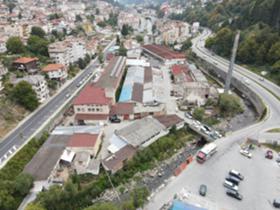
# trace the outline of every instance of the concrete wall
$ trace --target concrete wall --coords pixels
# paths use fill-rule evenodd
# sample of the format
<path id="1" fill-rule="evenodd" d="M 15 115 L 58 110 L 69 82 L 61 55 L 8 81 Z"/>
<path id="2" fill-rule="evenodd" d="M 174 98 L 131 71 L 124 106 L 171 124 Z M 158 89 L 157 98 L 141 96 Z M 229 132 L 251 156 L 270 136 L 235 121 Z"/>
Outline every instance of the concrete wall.
<path id="1" fill-rule="evenodd" d="M 254 107 L 258 115 L 261 116 L 265 110 L 265 106 L 260 97 L 245 84 L 242 81 L 235 78 L 232 78 L 231 84 L 231 88 L 235 88 L 238 92 L 242 94 L 242 96 L 248 98 Z M 226 72 L 223 71 L 214 65 L 197 58 L 196 63 L 199 68 L 206 73 L 207 73 L 213 76 L 219 80 L 223 82 L 225 81 L 226 77 Z"/>

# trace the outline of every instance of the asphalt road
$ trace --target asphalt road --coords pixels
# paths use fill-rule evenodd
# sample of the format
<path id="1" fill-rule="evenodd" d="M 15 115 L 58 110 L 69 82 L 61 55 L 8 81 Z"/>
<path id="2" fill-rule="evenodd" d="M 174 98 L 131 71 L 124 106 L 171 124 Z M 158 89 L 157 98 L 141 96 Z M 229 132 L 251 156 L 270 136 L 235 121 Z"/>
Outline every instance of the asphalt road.
<path id="1" fill-rule="evenodd" d="M 218 151 L 207 163 L 201 165 L 193 161 L 190 166 L 164 188 L 155 195 L 146 206 L 145 209 L 151 210 L 155 210 L 172 200 L 173 196 L 184 188 L 197 194 L 198 186 L 203 183 L 210 183 L 211 191 L 211 201 L 224 209 L 237 210 L 241 209 L 252 210 L 272 209 L 271 204 L 272 199 L 280 196 L 279 176 L 280 172 L 280 167 L 273 168 L 274 160 L 267 163 L 263 162 L 263 154 L 257 156 L 258 158 L 250 160 L 244 159 L 238 152 L 238 145 L 249 137 L 258 137 L 259 133 L 274 127 L 279 127 L 280 123 L 280 101 L 267 90 L 268 89 L 276 95 L 280 95 L 280 88 L 267 80 L 261 81 L 259 76 L 242 67 L 235 65 L 233 76 L 240 80 L 246 77 L 251 81 L 249 87 L 260 96 L 268 108 L 268 116 L 262 121 L 250 126 L 234 132 L 229 136 L 216 140 Z M 227 172 L 232 167 L 244 171 L 250 169 L 254 175 L 250 175 L 242 184 L 240 193 L 244 192 L 246 196 L 246 200 L 239 202 L 229 198 L 219 192 L 224 190 L 222 186 L 223 179 Z M 213 54 L 203 47 L 206 37 L 210 35 L 210 31 L 205 31 L 202 35 L 193 40 L 193 51 L 200 57 L 210 63 L 216 63 L 216 66 L 225 71 L 228 71 L 228 61 Z"/>
<path id="2" fill-rule="evenodd" d="M 72 95 L 77 90 L 77 86 L 82 79 L 88 78 L 89 73 L 91 73 L 90 78 L 97 69 L 98 63 L 98 59 L 96 58 L 84 69 L 82 73 L 75 78 L 72 82 L 68 84 L 69 85 L 56 95 L 52 97 L 49 101 L 33 113 L 31 117 L 19 126 L 11 133 L 6 137 L 3 140 L 0 144 L 0 166 L 2 162 L 2 166 L 5 164 L 7 157 L 11 155 L 9 152 L 16 152 L 12 148 L 19 148 L 23 144 L 30 139 L 30 138 L 40 127 L 43 123 L 47 120 L 62 106 L 63 106 L 66 99 L 66 95 L 68 94 Z M 111 42 L 105 49 L 105 55 L 107 51 L 115 42 Z M 85 82 L 81 85 L 83 86 L 86 84 Z"/>

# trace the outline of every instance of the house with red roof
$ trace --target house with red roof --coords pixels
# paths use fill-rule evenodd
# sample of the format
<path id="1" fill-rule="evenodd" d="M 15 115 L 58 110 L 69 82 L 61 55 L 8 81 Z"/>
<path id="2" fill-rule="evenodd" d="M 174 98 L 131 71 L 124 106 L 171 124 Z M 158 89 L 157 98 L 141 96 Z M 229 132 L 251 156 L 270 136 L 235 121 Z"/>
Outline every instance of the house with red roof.
<path id="1" fill-rule="evenodd" d="M 13 62 L 13 65 L 16 69 L 26 71 L 29 73 L 33 73 L 37 71 L 38 69 L 38 58 L 36 57 L 21 57 L 17 59 Z"/>
<path id="2" fill-rule="evenodd" d="M 76 153 L 81 152 L 87 152 L 94 157 L 96 157 L 97 154 L 101 143 L 102 132 L 98 133 L 100 134 L 81 133 L 76 133 L 71 136 L 67 145 L 66 148 L 67 149 Z"/>
<path id="3" fill-rule="evenodd" d="M 73 106 L 75 114 L 75 121 L 79 124 L 95 124 L 96 122 L 103 121 L 107 121 L 109 117 L 111 102 L 112 104 L 112 99 L 107 97 L 106 98 L 105 91 L 103 88 L 94 86 L 93 84 L 89 84 L 84 88 L 74 100 L 73 102 Z"/>
<path id="4" fill-rule="evenodd" d="M 62 64 L 49 64 L 43 68 L 42 71 L 43 72 L 47 74 L 50 79 L 53 79 L 61 81 L 65 80 L 67 77 L 67 68 Z"/>
<path id="5" fill-rule="evenodd" d="M 134 109 L 135 103 L 124 103 L 120 102 L 122 103 L 117 103 L 111 106 L 110 115 L 110 116 L 114 116 L 114 115 L 118 117 L 119 119 L 124 120 L 130 120 L 134 119 Z"/>

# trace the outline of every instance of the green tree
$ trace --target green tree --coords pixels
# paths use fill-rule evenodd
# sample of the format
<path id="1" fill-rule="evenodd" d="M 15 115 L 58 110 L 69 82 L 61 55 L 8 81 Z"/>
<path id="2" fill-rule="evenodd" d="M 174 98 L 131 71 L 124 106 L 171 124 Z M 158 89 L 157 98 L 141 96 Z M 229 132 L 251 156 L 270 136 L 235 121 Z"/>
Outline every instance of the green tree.
<path id="1" fill-rule="evenodd" d="M 25 81 L 21 81 L 12 89 L 10 94 L 9 95 L 10 99 L 21 105 L 27 109 L 31 111 L 35 110 L 38 106 L 39 104 L 36 93 L 35 92 L 32 88 L 32 87 L 29 83 Z"/>
<path id="2" fill-rule="evenodd" d="M 28 50 L 36 55 L 46 56 L 50 56 L 48 54 L 48 41 L 39 37 L 39 36 L 32 35 L 28 38 L 27 45 Z"/>
<path id="3" fill-rule="evenodd" d="M 123 45 L 122 43 L 118 51 L 119 56 L 126 56 L 127 54 L 127 50 Z"/>
<path id="4" fill-rule="evenodd" d="M 183 42 L 183 44 L 181 48 L 181 51 L 185 51 L 191 48 L 192 46 L 192 44 L 191 39 L 187 39 L 187 40 Z"/>
<path id="5" fill-rule="evenodd" d="M 6 45 L 7 51 L 11 53 L 16 54 L 23 53 L 25 51 L 25 47 L 23 43 L 22 42 L 19 37 L 11 37 L 7 40 Z"/>
<path id="6" fill-rule="evenodd" d="M 120 45 L 120 38 L 118 34 L 116 37 L 116 44 L 119 45 Z"/>
<path id="7" fill-rule="evenodd" d="M 15 180 L 15 191 L 21 195 L 22 196 L 24 196 L 28 194 L 30 189 L 32 188 L 33 184 L 33 179 L 31 175 L 22 173 L 23 174 L 18 175 Z"/>
<path id="8" fill-rule="evenodd" d="M 131 195 L 134 205 L 134 207 L 139 208 L 139 207 L 143 207 L 144 204 L 147 200 L 147 198 L 149 194 L 149 189 L 148 191 L 147 187 L 138 187 L 134 189 Z"/>
<path id="9" fill-rule="evenodd" d="M 98 59 L 101 64 L 104 63 L 104 56 L 102 52 L 101 51 L 98 55 Z"/>
<path id="10" fill-rule="evenodd" d="M 79 14 L 75 16 L 75 22 L 82 22 L 84 20 L 82 18 Z"/>
<path id="11" fill-rule="evenodd" d="M 139 35 L 138 35 L 137 34 L 136 39 L 138 43 L 143 43 L 143 39 L 144 41 L 143 36 Z"/>
<path id="12" fill-rule="evenodd" d="M 222 115 L 225 116 L 233 116 L 237 114 L 242 112 L 243 110 L 242 105 L 240 100 L 237 96 L 230 94 L 224 93 L 219 95 L 218 105 Z"/>
<path id="13" fill-rule="evenodd" d="M 195 108 L 193 112 L 193 117 L 197 120 L 202 121 L 204 116 L 205 112 L 204 108 L 200 107 L 196 108 Z"/>
<path id="14" fill-rule="evenodd" d="M 1 185 L 0 196 L 0 209 L 3 210 L 10 210 L 18 208 L 16 206 L 16 202 L 14 197 L 6 190 L 4 190 L 2 185 Z"/>
<path id="15" fill-rule="evenodd" d="M 37 36 L 41 38 L 44 38 L 46 34 L 44 30 L 40 27 L 36 26 L 33 26 L 31 29 L 31 35 Z"/>
<path id="16" fill-rule="evenodd" d="M 77 64 L 78 62 L 78 65 L 80 69 L 84 69 L 86 66 L 86 62 L 83 60 L 85 59 L 79 58 Z"/>
<path id="17" fill-rule="evenodd" d="M 269 57 L 272 64 L 273 62 L 273 64 L 278 61 L 280 60 L 280 39 L 278 42 L 274 43 L 271 47 L 269 51 Z"/>
<path id="18" fill-rule="evenodd" d="M 125 24 L 122 26 L 121 33 L 123 36 L 127 36 L 129 34 L 130 28 L 127 24 Z"/>

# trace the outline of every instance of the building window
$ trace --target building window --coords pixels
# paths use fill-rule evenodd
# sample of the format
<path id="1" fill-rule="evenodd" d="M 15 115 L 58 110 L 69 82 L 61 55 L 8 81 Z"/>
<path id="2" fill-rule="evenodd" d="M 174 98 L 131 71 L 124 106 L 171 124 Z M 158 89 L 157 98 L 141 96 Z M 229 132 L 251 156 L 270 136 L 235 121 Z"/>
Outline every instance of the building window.
<path id="1" fill-rule="evenodd" d="M 77 111 L 80 111 L 80 108 L 77 108 Z"/>
<path id="2" fill-rule="evenodd" d="M 99 108 L 96 108 L 96 111 L 99 112 Z"/>

